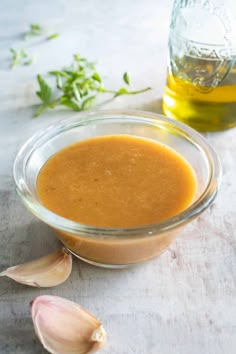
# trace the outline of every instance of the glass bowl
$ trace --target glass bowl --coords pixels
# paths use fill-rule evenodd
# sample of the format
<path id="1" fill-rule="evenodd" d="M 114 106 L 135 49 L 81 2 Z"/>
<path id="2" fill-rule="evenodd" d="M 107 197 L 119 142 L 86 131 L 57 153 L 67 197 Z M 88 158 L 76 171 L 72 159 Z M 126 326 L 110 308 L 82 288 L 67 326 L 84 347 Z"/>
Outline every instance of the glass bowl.
<path id="1" fill-rule="evenodd" d="M 14 165 L 14 177 L 18 194 L 26 207 L 37 217 L 55 230 L 58 238 L 74 255 L 87 262 L 100 266 L 114 268 L 122 267 L 142 262 L 160 254 L 172 243 L 183 226 L 190 222 L 205 210 L 213 201 L 217 193 L 221 178 L 221 167 L 217 155 L 206 139 L 188 126 L 157 114 L 137 111 L 101 111 L 78 114 L 70 118 L 52 125 L 40 131 L 27 141 L 18 153 Z M 59 150 L 75 142 L 93 137 L 126 134 L 150 139 L 166 145 L 172 148 L 182 155 L 190 163 L 196 174 L 198 187 L 195 199 L 187 209 L 175 216 L 164 221 L 139 227 L 125 228 L 105 228 L 89 226 L 75 222 L 57 215 L 43 206 L 38 199 L 36 191 L 36 184 L 38 173 L 45 162 Z"/>

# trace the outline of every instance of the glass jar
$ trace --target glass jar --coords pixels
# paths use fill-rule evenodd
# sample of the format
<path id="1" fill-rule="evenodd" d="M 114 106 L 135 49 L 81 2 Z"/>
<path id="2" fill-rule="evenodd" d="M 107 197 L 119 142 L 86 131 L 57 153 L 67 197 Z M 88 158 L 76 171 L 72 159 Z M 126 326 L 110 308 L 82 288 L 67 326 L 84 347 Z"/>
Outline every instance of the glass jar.
<path id="1" fill-rule="evenodd" d="M 230 128 L 236 126 L 236 4 L 236 0 L 175 0 L 173 8 L 169 36 L 169 56 L 167 82 L 164 93 L 163 104 L 163 111 L 168 116 L 181 121 L 201 131 L 212 131 Z"/>

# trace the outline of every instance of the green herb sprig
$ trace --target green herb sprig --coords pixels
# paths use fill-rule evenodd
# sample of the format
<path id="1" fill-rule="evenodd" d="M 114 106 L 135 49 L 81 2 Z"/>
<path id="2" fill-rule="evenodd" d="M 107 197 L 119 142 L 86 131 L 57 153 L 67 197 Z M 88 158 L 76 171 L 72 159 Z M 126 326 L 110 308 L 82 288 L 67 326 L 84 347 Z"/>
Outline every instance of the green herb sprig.
<path id="1" fill-rule="evenodd" d="M 122 87 L 117 90 L 110 90 L 105 88 L 101 77 L 97 71 L 95 63 L 89 62 L 87 59 L 75 54 L 73 63 L 69 68 L 65 68 L 61 70 L 50 71 L 48 74 L 55 78 L 55 84 L 53 89 L 46 80 L 39 74 L 37 78 L 39 89 L 36 93 L 42 103 L 34 114 L 34 118 L 49 110 L 59 106 L 63 106 L 76 111 L 83 111 L 89 109 L 94 105 L 96 98 L 99 93 L 112 93 L 114 98 L 123 95 L 133 95 L 143 93 L 151 89 L 150 87 L 139 90 L 130 90 L 126 87 Z M 126 71 L 123 75 L 123 80 L 126 85 L 129 86 L 131 82 L 129 74 Z"/>
<path id="2" fill-rule="evenodd" d="M 27 40 L 31 38 L 32 37 L 38 36 L 42 36 L 46 34 L 46 32 L 43 27 L 39 24 L 30 24 L 28 31 L 27 30 L 24 34 L 24 39 Z M 53 33 L 47 36 L 46 40 L 51 40 L 55 39 L 59 37 L 59 34 L 57 33 Z"/>
<path id="3" fill-rule="evenodd" d="M 24 39 L 26 40 L 32 37 L 37 36 L 38 36 L 42 35 L 44 31 L 43 30 L 42 26 L 39 24 L 30 24 L 28 31 L 27 30 L 24 34 Z"/>
<path id="4" fill-rule="evenodd" d="M 11 56 L 12 54 L 11 61 L 11 68 L 13 68 L 17 66 L 26 65 L 31 65 L 33 61 L 33 59 L 27 54 L 25 50 L 21 48 L 22 49 L 16 50 L 10 47 Z"/>

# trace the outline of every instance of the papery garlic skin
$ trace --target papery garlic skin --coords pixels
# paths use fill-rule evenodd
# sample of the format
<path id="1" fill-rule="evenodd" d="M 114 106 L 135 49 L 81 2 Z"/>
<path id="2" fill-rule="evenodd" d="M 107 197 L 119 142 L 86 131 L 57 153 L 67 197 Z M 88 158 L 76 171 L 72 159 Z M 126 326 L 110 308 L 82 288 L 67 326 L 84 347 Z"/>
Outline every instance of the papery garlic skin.
<path id="1" fill-rule="evenodd" d="M 72 256 L 70 252 L 63 248 L 52 253 L 48 255 L 32 261 L 19 265 L 11 267 L 0 273 L 0 276 L 6 276 L 20 283 L 31 286 L 38 287 L 52 287 L 60 284 L 64 282 L 69 276 L 71 272 L 72 268 Z"/>
<path id="2" fill-rule="evenodd" d="M 31 304 L 31 312 L 36 334 L 44 347 L 49 352 L 55 354 L 90 354 L 94 353 L 103 347 L 106 341 L 106 333 L 101 324 L 95 317 L 80 305 L 60 297 L 47 295 L 36 297 Z"/>

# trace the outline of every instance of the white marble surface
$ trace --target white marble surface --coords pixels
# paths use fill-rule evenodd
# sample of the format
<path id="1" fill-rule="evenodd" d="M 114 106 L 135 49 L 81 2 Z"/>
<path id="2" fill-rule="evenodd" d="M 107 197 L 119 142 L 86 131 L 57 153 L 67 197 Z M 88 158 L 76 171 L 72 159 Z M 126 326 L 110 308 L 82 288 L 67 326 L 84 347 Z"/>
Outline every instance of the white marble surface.
<path id="1" fill-rule="evenodd" d="M 101 319 L 108 333 L 108 342 L 102 354 L 234 354 L 236 346 L 236 189 L 235 181 L 236 175 L 235 152 L 236 148 L 235 129 L 207 136 L 223 161 L 223 183 L 218 197 L 211 208 L 196 221 L 187 227 L 181 237 L 161 256 L 137 267 L 116 271 L 96 268 L 74 259 L 72 275 L 67 282 L 58 287 L 50 289 L 29 288 L 5 278 L 0 278 L 0 354 L 36 354 L 45 352 L 36 338 L 33 330 L 28 304 L 38 294 L 53 294 L 66 297 L 83 305 Z M 17 152 L 23 142 L 39 129 L 72 113 L 51 112 L 37 119 L 31 119 L 37 100 L 34 93 L 36 88 L 35 75 L 71 62 L 72 54 L 76 52 L 99 62 L 99 69 L 110 87 L 119 87 L 122 72 L 130 70 L 135 87 L 140 88 L 149 85 L 155 89 L 141 96 L 119 98 L 107 104 L 103 108 L 133 108 L 159 112 L 166 70 L 167 32 L 172 1 L 150 0 L 146 1 L 136 0 L 57 0 L 51 1 L 1 0 L 0 9 L 0 197 L 0 270 L 50 252 L 58 247 L 58 242 L 49 228 L 36 219 L 24 208 L 16 195 L 12 175 L 12 165 Z M 59 32 L 61 36 L 57 40 L 46 42 L 36 38 L 29 42 L 22 41 L 22 33 L 32 22 L 39 22 L 54 32 Z M 35 64 L 29 67 L 20 67 L 9 71 L 9 47 L 24 47 L 37 58 Z"/>

